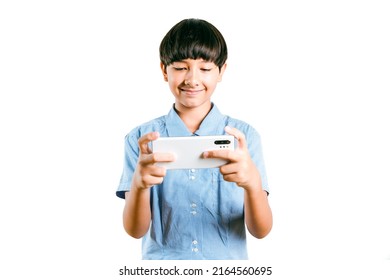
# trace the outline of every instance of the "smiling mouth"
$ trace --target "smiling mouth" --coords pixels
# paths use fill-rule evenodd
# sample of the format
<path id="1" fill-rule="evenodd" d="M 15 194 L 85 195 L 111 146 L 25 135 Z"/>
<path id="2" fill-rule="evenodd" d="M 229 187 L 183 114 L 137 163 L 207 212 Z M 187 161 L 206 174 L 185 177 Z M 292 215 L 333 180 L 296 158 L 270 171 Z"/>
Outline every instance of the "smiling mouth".
<path id="1" fill-rule="evenodd" d="M 196 90 L 192 89 L 181 88 L 181 91 L 189 95 L 195 95 L 203 91 L 203 89 Z"/>

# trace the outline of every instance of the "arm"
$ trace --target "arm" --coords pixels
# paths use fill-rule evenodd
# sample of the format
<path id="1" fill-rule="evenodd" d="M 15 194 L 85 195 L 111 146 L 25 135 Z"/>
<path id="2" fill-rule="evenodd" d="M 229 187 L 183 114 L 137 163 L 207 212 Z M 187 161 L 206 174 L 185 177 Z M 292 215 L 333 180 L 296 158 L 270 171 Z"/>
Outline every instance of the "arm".
<path id="1" fill-rule="evenodd" d="M 123 213 L 123 224 L 126 232 L 131 236 L 135 238 L 140 238 L 145 235 L 149 228 L 151 219 L 150 190 L 151 187 L 162 182 L 166 173 L 166 169 L 155 165 L 156 162 L 170 161 L 174 160 L 172 154 L 154 153 L 148 148 L 148 143 L 158 138 L 159 134 L 155 132 L 151 132 L 142 136 L 138 142 L 140 150 L 140 154 L 136 168 L 132 180 L 130 191 L 125 194 L 125 205 Z"/>
<path id="2" fill-rule="evenodd" d="M 244 199 L 245 207 L 245 220 L 247 227 L 249 231 L 254 237 L 258 238 L 262 238 L 268 235 L 272 227 L 273 220 L 272 216 L 272 212 L 268 202 L 267 193 L 261 189 L 251 191 L 245 190 L 245 195 Z"/>
<path id="3" fill-rule="evenodd" d="M 244 189 L 244 198 L 245 222 L 250 233 L 257 238 L 263 238 L 271 231 L 273 221 L 271 209 L 268 202 L 267 194 L 262 188 L 261 176 L 252 160 L 248 151 L 244 134 L 235 128 L 226 127 L 226 132 L 234 136 L 238 141 L 238 146 L 235 151 L 225 150 L 210 151 L 204 153 L 204 157 L 229 159 L 229 163 L 220 167 L 220 171 L 226 181 L 233 182 Z"/>
<path id="4" fill-rule="evenodd" d="M 151 219 L 150 200 L 150 189 L 139 189 L 132 187 L 130 191 L 125 194 L 125 205 L 123 213 L 123 224 L 126 232 L 131 236 L 135 238 L 140 238 L 145 235 L 149 227 Z"/>

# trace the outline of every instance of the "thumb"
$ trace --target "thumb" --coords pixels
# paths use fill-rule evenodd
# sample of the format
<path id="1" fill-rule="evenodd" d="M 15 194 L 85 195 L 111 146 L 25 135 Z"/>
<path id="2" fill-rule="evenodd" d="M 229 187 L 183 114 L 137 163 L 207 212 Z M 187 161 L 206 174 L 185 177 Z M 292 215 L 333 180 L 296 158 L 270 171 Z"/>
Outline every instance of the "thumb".
<path id="1" fill-rule="evenodd" d="M 237 148 L 242 150 L 243 149 L 247 149 L 247 144 L 245 136 L 241 131 L 235 128 L 234 128 L 227 126 L 226 125 L 225 130 L 225 131 L 230 135 L 234 136 L 237 140 Z"/>
<path id="2" fill-rule="evenodd" d="M 140 149 L 140 153 L 143 154 L 148 154 L 152 153 L 152 152 L 149 147 L 149 143 L 152 141 L 156 140 L 159 136 L 159 133 L 157 132 L 151 132 L 149 133 L 148 133 L 139 138 L 138 143 Z"/>

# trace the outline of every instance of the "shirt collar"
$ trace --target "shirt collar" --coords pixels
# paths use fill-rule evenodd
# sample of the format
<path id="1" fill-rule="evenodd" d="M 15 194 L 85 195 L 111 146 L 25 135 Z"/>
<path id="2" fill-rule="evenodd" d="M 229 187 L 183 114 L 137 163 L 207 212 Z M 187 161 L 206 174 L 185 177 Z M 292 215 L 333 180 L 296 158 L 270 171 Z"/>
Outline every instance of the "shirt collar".
<path id="1" fill-rule="evenodd" d="M 173 105 L 166 118 L 166 124 L 167 128 L 168 136 L 172 137 L 185 136 L 198 136 L 215 135 L 219 135 L 224 134 L 225 123 L 222 121 L 224 117 L 220 112 L 216 105 L 212 104 L 212 108 L 205 118 L 202 122 L 198 130 L 193 133 L 190 132 L 175 110 Z"/>

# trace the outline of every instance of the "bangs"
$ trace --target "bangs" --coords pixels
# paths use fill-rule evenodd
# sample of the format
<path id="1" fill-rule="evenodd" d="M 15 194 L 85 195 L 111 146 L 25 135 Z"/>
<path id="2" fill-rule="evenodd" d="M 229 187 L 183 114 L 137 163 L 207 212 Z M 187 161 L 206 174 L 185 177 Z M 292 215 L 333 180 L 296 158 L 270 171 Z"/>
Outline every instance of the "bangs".
<path id="1" fill-rule="evenodd" d="M 160 46 L 160 58 L 163 64 L 167 66 L 176 61 L 181 61 L 187 59 L 201 59 L 214 63 L 221 68 L 227 58 L 227 49 L 226 44 L 222 36 L 217 29 L 210 24 L 201 20 L 192 19 L 183 21 L 178 24 L 171 29 L 164 38 Z"/>

